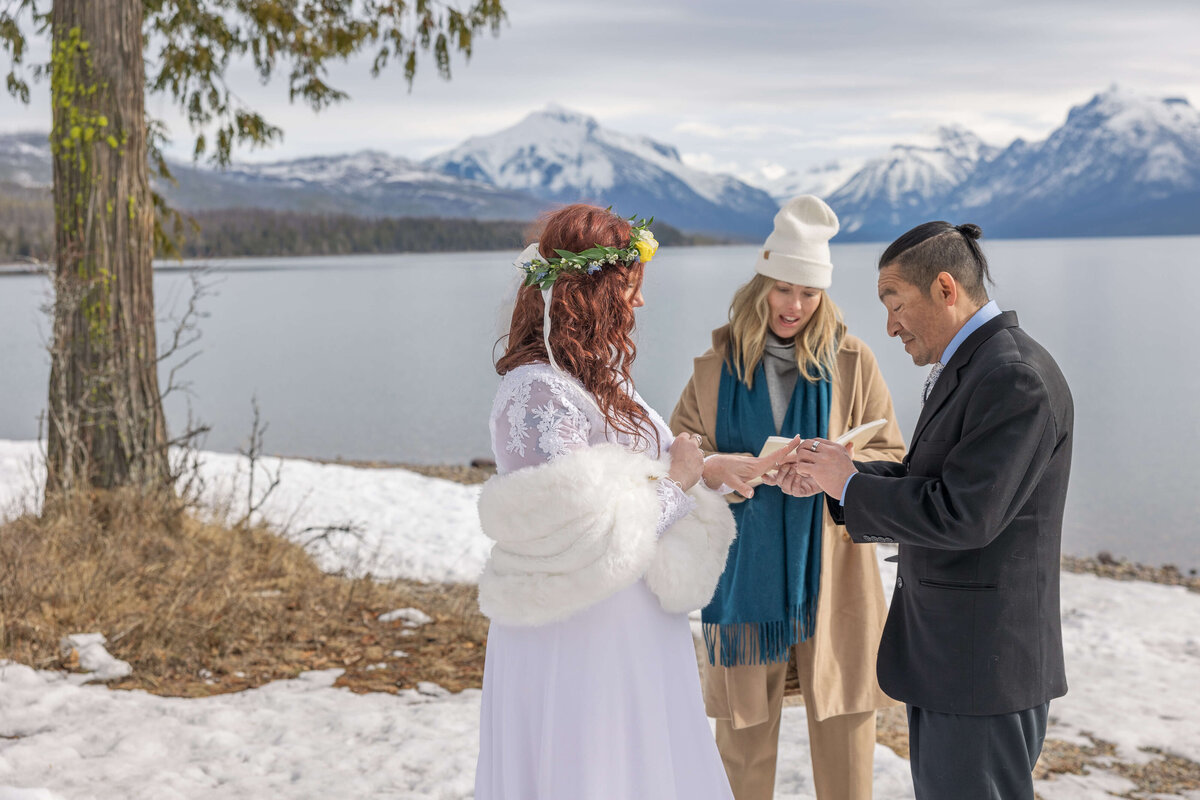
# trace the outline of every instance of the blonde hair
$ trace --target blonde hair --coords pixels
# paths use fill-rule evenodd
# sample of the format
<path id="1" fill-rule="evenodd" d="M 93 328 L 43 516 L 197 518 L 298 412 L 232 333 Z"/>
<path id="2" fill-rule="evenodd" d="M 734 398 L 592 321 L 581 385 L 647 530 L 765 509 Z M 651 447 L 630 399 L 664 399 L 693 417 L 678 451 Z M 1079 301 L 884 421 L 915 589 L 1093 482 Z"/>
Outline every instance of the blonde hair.
<path id="1" fill-rule="evenodd" d="M 738 289 L 733 298 L 729 311 L 732 367 L 740 381 L 752 388 L 754 374 L 763 356 L 770 315 L 767 297 L 777 280 L 757 273 L 754 278 Z M 835 379 L 837 349 L 847 330 L 841 311 L 823 289 L 820 302 L 802 330 L 794 338 L 797 364 L 801 375 L 810 382 Z"/>

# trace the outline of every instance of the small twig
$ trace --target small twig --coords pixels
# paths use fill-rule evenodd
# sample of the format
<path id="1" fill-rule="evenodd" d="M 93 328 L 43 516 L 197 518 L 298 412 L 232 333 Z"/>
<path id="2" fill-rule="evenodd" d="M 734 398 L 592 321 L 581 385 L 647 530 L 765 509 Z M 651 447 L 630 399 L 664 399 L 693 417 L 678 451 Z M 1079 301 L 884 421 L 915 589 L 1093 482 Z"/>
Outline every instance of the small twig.
<path id="1" fill-rule="evenodd" d="M 242 455 L 247 458 L 249 471 L 246 500 L 248 509 L 241 519 L 236 523 L 236 527 L 243 528 L 250 526 L 255 514 L 259 514 L 268 499 L 281 483 L 283 464 L 281 460 L 273 472 L 264 465 L 263 470 L 268 483 L 259 496 L 255 497 L 255 481 L 259 466 L 259 461 L 262 456 L 264 436 L 268 426 L 262 422 L 260 410 L 256 397 L 252 397 L 253 418 L 251 431 L 247 447 L 238 451 Z"/>
<path id="2" fill-rule="evenodd" d="M 303 528 L 296 532 L 297 537 L 314 531 L 318 534 L 300 542 L 301 546 L 306 549 L 319 542 L 327 541 L 335 534 L 342 533 L 362 541 L 365 531 L 361 524 L 352 521 L 348 521 L 338 524 L 320 525 Z"/>

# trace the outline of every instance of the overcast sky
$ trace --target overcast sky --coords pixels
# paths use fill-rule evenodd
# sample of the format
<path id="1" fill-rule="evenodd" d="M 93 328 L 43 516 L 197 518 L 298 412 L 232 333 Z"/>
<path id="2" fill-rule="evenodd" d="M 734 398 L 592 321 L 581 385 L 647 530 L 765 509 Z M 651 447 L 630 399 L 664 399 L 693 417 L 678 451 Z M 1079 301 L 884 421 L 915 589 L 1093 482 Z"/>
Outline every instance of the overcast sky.
<path id="1" fill-rule="evenodd" d="M 1068 109 L 1114 83 L 1154 96 L 1183 96 L 1200 103 L 1200 4 L 1194 0 L 1014 0 L 1008 2 L 868 0 L 853 2 L 673 0 L 646 2 L 626 0 L 506 0 L 509 18 L 498 37 L 481 36 L 470 63 L 456 57 L 452 81 L 442 81 L 426 61 L 410 94 L 398 70 L 372 81 L 364 59 L 337 66 L 330 78 L 353 99 L 319 115 L 288 102 L 283 80 L 263 87 L 243 64 L 228 76 L 239 95 L 285 129 L 285 141 L 267 151 L 238 152 L 242 160 L 269 160 L 371 148 L 416 159 L 453 146 L 468 136 L 493 132 L 552 102 L 596 116 L 603 125 L 676 145 L 690 163 L 746 175 L 763 168 L 803 169 L 833 159 L 876 155 L 894 142 L 921 142 L 937 125 L 957 122 L 994 144 L 1006 144 L 1016 137 L 1042 138 L 1063 121 Z M 0 130 L 48 129 L 44 83 L 33 106 L 20 107 L 5 94 L 0 100 Z M 190 153 L 190 133 L 169 104 L 151 97 L 148 107 L 170 123 L 178 155 Z"/>

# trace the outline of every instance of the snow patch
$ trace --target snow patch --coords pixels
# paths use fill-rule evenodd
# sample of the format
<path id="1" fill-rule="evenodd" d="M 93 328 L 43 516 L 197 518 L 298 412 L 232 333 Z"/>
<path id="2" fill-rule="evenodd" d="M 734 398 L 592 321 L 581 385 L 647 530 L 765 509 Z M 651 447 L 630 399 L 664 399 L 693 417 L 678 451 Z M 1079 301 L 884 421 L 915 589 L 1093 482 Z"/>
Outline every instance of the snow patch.
<path id="1" fill-rule="evenodd" d="M 0 785 L 0 800 L 61 800 L 61 796 L 53 793 L 45 789 L 32 789 L 6 786 Z"/>
<path id="2" fill-rule="evenodd" d="M 418 627 L 433 622 L 433 618 L 428 615 L 424 612 L 415 608 L 404 608 L 387 612 L 379 616 L 379 621 L 387 623 L 399 620 L 405 621 L 405 627 L 412 628 Z"/>
<path id="3" fill-rule="evenodd" d="M 244 692 L 191 699 L 160 697 L 139 691 L 110 691 L 103 687 L 71 685 L 58 674 L 0 666 L 0 735 L 23 734 L 0 745 L 0 782 L 23 787 L 13 800 L 82 800 L 95 797 L 212 800 L 235 797 L 389 797 L 470 798 L 478 740 L 479 691 L 471 690 L 453 696 L 431 683 L 425 690 L 362 695 L 331 687 L 341 670 L 313 672 Z"/>
<path id="4" fill-rule="evenodd" d="M 107 640 L 102 633 L 90 633 L 86 634 L 69 634 L 60 640 L 60 650 L 64 656 L 68 656 L 74 651 L 77 655 L 79 667 L 90 675 L 94 680 L 105 681 L 126 677 L 132 674 L 132 668 L 129 663 L 112 656 L 105 647 Z"/>

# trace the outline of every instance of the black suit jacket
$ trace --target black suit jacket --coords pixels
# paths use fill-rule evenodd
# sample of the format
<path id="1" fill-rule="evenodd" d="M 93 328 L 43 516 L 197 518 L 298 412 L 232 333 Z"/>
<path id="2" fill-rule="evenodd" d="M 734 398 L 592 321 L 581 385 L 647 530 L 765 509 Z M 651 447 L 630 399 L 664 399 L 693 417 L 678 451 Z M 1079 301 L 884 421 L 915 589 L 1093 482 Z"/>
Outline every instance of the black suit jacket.
<path id="1" fill-rule="evenodd" d="M 1037 706 L 1066 693 L 1059 602 L 1060 539 L 1072 448 L 1073 404 L 1067 382 L 1050 354 L 1019 327 L 1015 312 L 1006 312 L 972 333 L 951 357 L 921 412 L 908 454 L 902 463 L 858 462 L 860 473 L 849 482 L 844 507 L 832 500 L 830 509 L 856 542 L 899 541 L 898 576 L 879 651 L 877 669 L 880 685 L 888 695 L 911 705 L 945 713 L 973 715 L 1005 714 Z"/>

